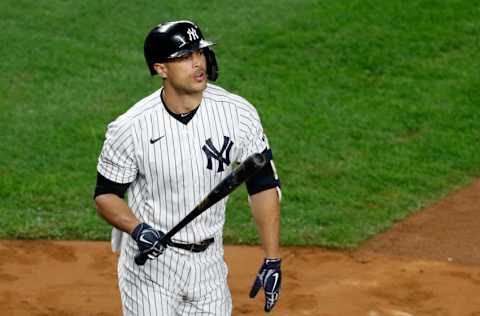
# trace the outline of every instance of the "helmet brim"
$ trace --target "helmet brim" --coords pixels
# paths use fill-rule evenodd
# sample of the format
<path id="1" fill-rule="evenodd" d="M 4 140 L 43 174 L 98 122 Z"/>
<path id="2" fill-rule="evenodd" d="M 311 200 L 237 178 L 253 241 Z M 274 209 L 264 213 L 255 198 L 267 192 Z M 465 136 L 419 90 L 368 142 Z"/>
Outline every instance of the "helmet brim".
<path id="1" fill-rule="evenodd" d="M 179 50 L 169 56 L 169 59 L 179 58 L 199 50 L 207 47 L 215 45 L 216 43 L 202 39 L 202 40 L 188 44 L 187 44 Z"/>

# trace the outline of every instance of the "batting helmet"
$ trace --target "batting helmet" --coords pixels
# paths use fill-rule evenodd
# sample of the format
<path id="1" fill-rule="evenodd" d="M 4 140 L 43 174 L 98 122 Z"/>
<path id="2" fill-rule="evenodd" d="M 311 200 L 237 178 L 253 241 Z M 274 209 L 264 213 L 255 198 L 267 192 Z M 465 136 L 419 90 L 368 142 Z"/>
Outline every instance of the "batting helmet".
<path id="1" fill-rule="evenodd" d="M 175 21 L 163 23 L 157 26 L 150 31 L 145 39 L 144 48 L 144 55 L 151 74 L 152 76 L 157 74 L 153 65 L 156 63 L 163 63 L 168 61 L 188 54 L 198 50 L 203 49 L 207 64 L 207 76 L 209 80 L 215 81 L 218 76 L 218 67 L 214 51 L 208 47 L 215 45 L 215 43 L 205 40 L 198 26 L 194 22 L 183 20 L 185 21 Z"/>

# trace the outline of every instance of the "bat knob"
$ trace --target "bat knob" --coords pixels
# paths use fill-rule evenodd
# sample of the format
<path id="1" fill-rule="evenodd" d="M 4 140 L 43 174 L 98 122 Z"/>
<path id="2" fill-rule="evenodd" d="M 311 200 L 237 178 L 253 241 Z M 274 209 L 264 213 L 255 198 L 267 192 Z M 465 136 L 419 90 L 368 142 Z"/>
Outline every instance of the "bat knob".
<path id="1" fill-rule="evenodd" d="M 134 259 L 135 263 L 139 266 L 143 266 L 146 262 L 147 260 L 147 256 L 142 254 L 137 254 L 139 255 L 136 255 Z"/>

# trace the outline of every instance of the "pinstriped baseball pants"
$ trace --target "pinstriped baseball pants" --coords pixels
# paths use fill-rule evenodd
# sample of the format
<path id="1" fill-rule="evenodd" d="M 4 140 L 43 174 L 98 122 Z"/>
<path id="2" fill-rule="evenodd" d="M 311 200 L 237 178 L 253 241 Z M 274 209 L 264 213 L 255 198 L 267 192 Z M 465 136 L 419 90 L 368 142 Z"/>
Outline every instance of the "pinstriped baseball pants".
<path id="1" fill-rule="evenodd" d="M 124 316 L 178 316 L 182 315 L 223 316 L 231 316 L 232 304 L 231 295 L 227 283 L 227 276 L 228 270 L 223 258 L 223 245 L 220 236 L 204 252 L 196 253 L 172 247 L 167 248 L 165 252 L 156 259 L 150 260 L 143 266 L 136 266 L 133 259 L 136 252 L 136 246 L 133 240 L 129 241 L 120 256 L 118 264 L 118 278 Z"/>

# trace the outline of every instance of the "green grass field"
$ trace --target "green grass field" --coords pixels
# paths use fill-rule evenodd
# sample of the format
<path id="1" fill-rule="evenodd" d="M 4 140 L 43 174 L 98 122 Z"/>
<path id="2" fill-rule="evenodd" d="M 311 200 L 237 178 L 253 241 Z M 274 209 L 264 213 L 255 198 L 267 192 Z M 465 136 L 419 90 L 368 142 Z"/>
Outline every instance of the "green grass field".
<path id="1" fill-rule="evenodd" d="M 197 21 L 206 37 L 218 42 L 216 49 L 221 71 L 218 84 L 247 98 L 257 107 L 270 141 L 283 185 L 282 242 L 286 245 L 321 245 L 331 247 L 354 247 L 367 238 L 388 228 L 396 221 L 444 196 L 454 189 L 467 184 L 480 174 L 480 92 L 480 36 L 479 5 L 470 0 L 352 1 L 156 1 L 44 1 L 8 0 L 0 2 L 0 200 L 0 238 L 108 239 L 110 227 L 96 215 L 92 198 L 97 160 L 107 124 L 141 98 L 160 86 L 160 81 L 149 77 L 143 58 L 143 40 L 148 30 L 161 21 L 185 18 Z M 227 242 L 257 243 L 256 231 L 247 206 L 245 189 L 234 193 L 229 204 L 225 234 Z"/>

